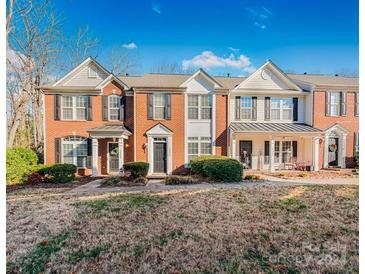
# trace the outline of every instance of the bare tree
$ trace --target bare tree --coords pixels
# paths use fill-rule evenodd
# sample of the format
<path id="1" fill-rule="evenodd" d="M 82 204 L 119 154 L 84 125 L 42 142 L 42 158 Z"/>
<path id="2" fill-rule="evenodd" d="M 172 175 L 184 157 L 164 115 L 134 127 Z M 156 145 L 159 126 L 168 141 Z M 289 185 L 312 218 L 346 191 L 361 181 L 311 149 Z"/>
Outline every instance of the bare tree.
<path id="1" fill-rule="evenodd" d="M 8 24 L 8 28 L 12 30 L 8 33 L 7 66 L 7 95 L 10 109 L 8 128 L 8 136 L 7 145 L 11 148 L 14 144 L 16 135 L 20 128 L 21 124 L 28 120 L 25 117 L 29 111 L 32 117 L 28 121 L 32 121 L 33 146 L 41 152 L 42 148 L 43 133 L 42 128 L 42 94 L 39 88 L 49 71 L 50 65 L 59 52 L 59 46 L 58 39 L 60 36 L 60 23 L 49 0 L 28 1 L 24 0 L 19 0 L 14 3 L 14 11 Z M 23 127 L 23 130 L 29 129 L 29 127 Z"/>
<path id="2" fill-rule="evenodd" d="M 194 70 L 193 68 L 189 68 L 185 69 L 180 63 L 176 62 L 161 61 L 161 62 L 151 68 L 151 72 L 157 73 L 176 74 L 190 74 L 194 72 Z"/>
<path id="3" fill-rule="evenodd" d="M 124 74 L 129 73 L 134 69 L 137 67 L 137 59 L 138 59 L 136 55 L 131 53 L 131 50 L 123 48 L 122 46 L 116 46 L 118 47 L 113 47 L 107 55 L 107 61 L 109 69 L 114 75 L 118 76 Z"/>

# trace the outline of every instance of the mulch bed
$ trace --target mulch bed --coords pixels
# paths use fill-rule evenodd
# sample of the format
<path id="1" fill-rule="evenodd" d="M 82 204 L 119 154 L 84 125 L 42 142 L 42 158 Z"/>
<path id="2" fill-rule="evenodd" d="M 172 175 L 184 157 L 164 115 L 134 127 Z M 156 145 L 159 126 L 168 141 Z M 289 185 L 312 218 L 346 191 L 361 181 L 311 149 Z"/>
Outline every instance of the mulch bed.
<path id="1" fill-rule="evenodd" d="M 339 170 L 333 171 L 327 170 L 323 170 L 315 172 L 314 171 L 310 172 L 302 171 L 280 171 L 273 173 L 268 173 L 268 175 L 279 178 L 289 179 L 298 178 L 303 179 L 307 178 L 320 179 L 341 178 L 348 178 L 352 177 L 357 176 L 357 175 L 353 173 L 351 169 L 348 169 L 344 170 Z"/>

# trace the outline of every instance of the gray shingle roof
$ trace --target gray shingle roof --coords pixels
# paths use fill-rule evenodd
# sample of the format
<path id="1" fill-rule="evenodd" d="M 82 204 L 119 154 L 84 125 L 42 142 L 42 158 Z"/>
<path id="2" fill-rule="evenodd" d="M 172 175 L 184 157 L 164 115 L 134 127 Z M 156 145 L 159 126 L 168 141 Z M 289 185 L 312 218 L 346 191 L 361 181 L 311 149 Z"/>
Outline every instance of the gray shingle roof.
<path id="1" fill-rule="evenodd" d="M 306 124 L 281 123 L 252 123 L 236 122 L 232 122 L 230 125 L 230 129 L 234 132 L 296 132 L 300 133 L 307 132 L 322 132 L 322 130 L 313 127 Z"/>
<path id="2" fill-rule="evenodd" d="M 130 87 L 146 87 L 165 88 L 169 88 L 178 87 L 192 75 L 190 74 L 159 74 L 149 73 L 142 76 L 121 76 L 120 79 Z M 352 86 L 357 87 L 359 84 L 359 77 L 353 77 L 331 76 L 327 75 L 299 74 L 287 74 L 289 78 L 321 86 Z M 215 76 L 211 76 L 226 89 L 232 89 L 248 77 L 235 77 Z"/>
<path id="3" fill-rule="evenodd" d="M 87 131 L 90 132 L 120 132 L 126 135 L 131 135 L 131 132 L 124 127 L 124 125 L 118 124 L 104 124 L 104 125 L 93 128 L 88 129 Z"/>

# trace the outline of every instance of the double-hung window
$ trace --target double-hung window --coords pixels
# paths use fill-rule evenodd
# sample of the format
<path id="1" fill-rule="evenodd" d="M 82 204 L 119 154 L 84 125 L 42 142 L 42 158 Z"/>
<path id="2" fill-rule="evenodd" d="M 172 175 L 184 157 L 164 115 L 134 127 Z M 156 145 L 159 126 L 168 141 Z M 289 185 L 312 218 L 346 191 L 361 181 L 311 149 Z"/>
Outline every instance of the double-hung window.
<path id="1" fill-rule="evenodd" d="M 193 120 L 207 120 L 211 119 L 212 115 L 212 96 L 208 95 L 188 95 L 188 119 Z"/>
<path id="2" fill-rule="evenodd" d="M 78 167 L 86 167 L 87 153 L 87 139 L 83 137 L 77 136 L 70 136 L 64 138 L 62 143 L 63 147 L 63 163 L 67 163 L 76 165 Z"/>
<path id="3" fill-rule="evenodd" d="M 110 96 L 109 97 L 109 120 L 119 120 L 120 106 L 120 97 L 116 95 L 112 95 Z"/>
<path id="4" fill-rule="evenodd" d="M 153 99 L 154 100 L 153 104 L 154 108 L 153 107 L 154 115 L 154 119 L 165 119 L 165 103 L 166 105 L 165 98 L 166 98 L 164 94 L 154 94 Z"/>
<path id="5" fill-rule="evenodd" d="M 332 116 L 336 116 L 340 115 L 340 92 L 331 92 L 329 93 L 330 99 L 330 115 Z"/>
<path id="6" fill-rule="evenodd" d="M 274 120 L 292 120 L 293 118 L 293 99 L 291 98 L 272 98 L 271 101 L 271 119 Z"/>
<path id="7" fill-rule="evenodd" d="M 87 102 L 87 97 L 85 96 L 62 96 L 62 119 L 65 120 L 86 120 Z"/>
<path id="8" fill-rule="evenodd" d="M 211 138 L 209 137 L 188 137 L 188 162 L 189 162 L 196 157 L 203 155 L 208 155 L 212 154 L 212 147 Z"/>
<path id="9" fill-rule="evenodd" d="M 252 97 L 248 97 L 242 96 L 241 99 L 241 119 L 252 119 Z"/>

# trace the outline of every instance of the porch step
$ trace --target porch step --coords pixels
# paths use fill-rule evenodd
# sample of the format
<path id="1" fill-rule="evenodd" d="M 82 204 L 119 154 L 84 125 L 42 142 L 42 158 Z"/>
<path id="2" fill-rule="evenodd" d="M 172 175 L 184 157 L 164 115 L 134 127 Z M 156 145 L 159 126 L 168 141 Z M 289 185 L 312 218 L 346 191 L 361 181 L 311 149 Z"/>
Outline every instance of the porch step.
<path id="1" fill-rule="evenodd" d="M 149 175 L 148 174 L 147 179 L 163 179 L 167 177 L 167 175 L 163 173 L 157 173 Z"/>

